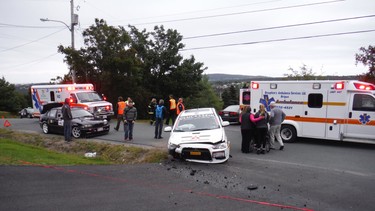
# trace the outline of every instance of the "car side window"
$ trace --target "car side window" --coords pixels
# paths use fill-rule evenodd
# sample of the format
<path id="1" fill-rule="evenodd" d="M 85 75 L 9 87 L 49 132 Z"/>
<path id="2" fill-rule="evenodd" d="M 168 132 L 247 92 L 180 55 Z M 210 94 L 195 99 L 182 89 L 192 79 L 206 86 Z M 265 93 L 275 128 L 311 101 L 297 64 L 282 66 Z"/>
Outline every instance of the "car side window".
<path id="1" fill-rule="evenodd" d="M 53 118 L 56 117 L 56 112 L 58 111 L 54 110 L 50 110 L 49 114 L 48 115 L 48 116 Z"/>
<path id="2" fill-rule="evenodd" d="M 375 99 L 374 97 L 370 95 L 360 94 L 356 94 L 354 95 L 353 108 L 351 109 L 358 111 L 375 111 Z"/>

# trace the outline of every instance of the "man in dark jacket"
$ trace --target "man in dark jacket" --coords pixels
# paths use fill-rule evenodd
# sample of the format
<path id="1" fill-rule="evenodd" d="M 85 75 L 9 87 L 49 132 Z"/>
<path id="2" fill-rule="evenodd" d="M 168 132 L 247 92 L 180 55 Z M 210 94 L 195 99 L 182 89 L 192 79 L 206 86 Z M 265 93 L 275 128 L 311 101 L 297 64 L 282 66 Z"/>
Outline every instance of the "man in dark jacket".
<path id="1" fill-rule="evenodd" d="M 129 141 L 132 141 L 133 137 L 133 133 L 134 123 L 137 118 L 137 110 L 133 105 L 133 101 L 130 100 L 124 111 L 123 117 L 124 123 L 124 129 L 125 131 L 124 140 L 127 141 L 129 137 Z"/>
<path id="2" fill-rule="evenodd" d="M 69 98 L 66 98 L 63 106 L 62 107 L 62 114 L 64 122 L 63 123 L 64 129 L 64 133 L 65 141 L 68 142 L 72 141 L 72 134 L 71 136 L 72 128 L 71 129 L 72 116 L 71 109 L 69 103 Z"/>

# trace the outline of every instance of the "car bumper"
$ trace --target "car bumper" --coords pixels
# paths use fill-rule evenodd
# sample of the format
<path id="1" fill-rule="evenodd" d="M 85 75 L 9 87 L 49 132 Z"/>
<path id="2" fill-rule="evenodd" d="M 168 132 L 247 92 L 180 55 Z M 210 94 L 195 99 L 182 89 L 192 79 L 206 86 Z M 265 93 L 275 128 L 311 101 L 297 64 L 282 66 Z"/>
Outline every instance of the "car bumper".
<path id="1" fill-rule="evenodd" d="M 223 116 L 221 117 L 223 121 L 227 121 L 233 123 L 239 123 L 239 117 L 227 117 Z"/>
<path id="2" fill-rule="evenodd" d="M 85 135 L 87 136 L 94 135 L 104 134 L 109 132 L 110 131 L 110 127 L 111 126 L 107 125 L 106 126 L 94 128 L 81 128 L 81 132 Z"/>
<path id="3" fill-rule="evenodd" d="M 222 149 L 215 149 L 214 150 L 213 145 L 207 144 L 184 144 L 179 146 L 173 145 L 169 145 L 168 148 L 169 154 L 173 155 L 174 157 L 178 157 L 187 161 L 202 163 L 221 163 L 226 162 L 229 158 L 230 150 L 229 152 L 229 148 L 228 144 L 227 147 Z"/>

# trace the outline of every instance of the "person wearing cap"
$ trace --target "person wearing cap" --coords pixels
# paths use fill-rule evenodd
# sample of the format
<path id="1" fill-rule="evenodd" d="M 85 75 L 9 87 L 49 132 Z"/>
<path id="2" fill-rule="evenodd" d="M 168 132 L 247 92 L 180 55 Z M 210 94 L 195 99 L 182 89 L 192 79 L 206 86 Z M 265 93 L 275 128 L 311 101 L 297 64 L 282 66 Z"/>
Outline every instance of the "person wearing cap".
<path id="1" fill-rule="evenodd" d="M 72 119 L 72 115 L 70 105 L 70 99 L 68 98 L 66 98 L 64 103 L 62 107 L 63 126 L 64 128 L 64 137 L 66 142 L 71 142 L 72 140 L 72 133 L 71 135 L 72 129 L 71 125 Z"/>
<path id="2" fill-rule="evenodd" d="M 269 124 L 270 124 L 270 139 L 271 149 L 275 149 L 274 147 L 274 143 L 275 137 L 278 142 L 279 142 L 280 146 L 280 148 L 278 149 L 283 150 L 284 148 L 284 144 L 283 142 L 280 134 L 281 124 L 284 120 L 286 116 L 286 114 L 278 107 L 274 101 L 270 103 L 270 108 L 271 108 Z"/>
<path id="3" fill-rule="evenodd" d="M 133 137 L 133 132 L 134 124 L 137 118 L 137 109 L 132 105 L 134 104 L 132 100 L 129 100 L 127 105 L 124 111 L 123 119 L 124 123 L 124 131 L 125 129 L 124 140 L 127 141 L 132 141 Z"/>

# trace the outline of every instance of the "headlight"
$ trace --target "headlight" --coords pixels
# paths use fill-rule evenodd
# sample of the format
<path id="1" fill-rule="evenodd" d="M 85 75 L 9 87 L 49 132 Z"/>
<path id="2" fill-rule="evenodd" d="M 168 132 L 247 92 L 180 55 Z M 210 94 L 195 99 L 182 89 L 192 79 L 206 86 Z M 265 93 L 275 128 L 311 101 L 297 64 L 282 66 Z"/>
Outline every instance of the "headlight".
<path id="1" fill-rule="evenodd" d="M 168 149 L 176 149 L 178 146 L 179 145 L 173 144 L 169 144 L 168 147 Z"/>
<path id="2" fill-rule="evenodd" d="M 226 149 L 227 147 L 227 143 L 225 142 L 223 143 L 221 143 L 213 145 L 213 149 Z"/>

